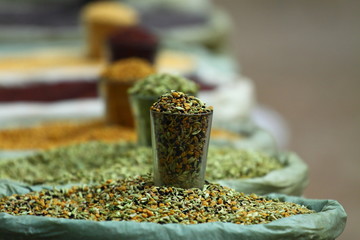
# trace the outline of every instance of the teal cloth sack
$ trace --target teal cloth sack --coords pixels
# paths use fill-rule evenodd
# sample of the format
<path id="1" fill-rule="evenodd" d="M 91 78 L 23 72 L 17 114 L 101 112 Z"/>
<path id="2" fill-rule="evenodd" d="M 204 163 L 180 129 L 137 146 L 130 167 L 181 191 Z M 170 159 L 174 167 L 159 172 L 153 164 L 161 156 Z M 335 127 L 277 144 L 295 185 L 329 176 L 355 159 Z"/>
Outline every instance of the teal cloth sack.
<path id="1" fill-rule="evenodd" d="M 76 240 L 84 239 L 88 240 L 107 239 L 128 239 L 126 240 L 139 239 L 143 240 L 152 239 L 156 240 L 169 239 L 191 239 L 195 240 L 206 239 L 212 240 L 219 239 L 233 240 L 237 239 L 248 240 L 266 240 L 293 239 L 301 240 L 305 239 L 332 240 L 337 238 L 341 234 L 345 227 L 347 216 L 342 206 L 336 200 L 315 200 L 296 197 L 291 197 L 283 195 L 271 194 L 270 198 L 278 198 L 282 201 L 288 201 L 304 205 L 316 211 L 318 213 L 292 216 L 277 220 L 267 224 L 244 225 L 216 222 L 191 225 L 173 224 L 165 224 L 129 222 L 105 221 L 100 222 L 83 220 L 74 220 L 32 216 L 14 216 L 4 213 L 0 213 L 0 240 L 5 239 L 11 239 L 18 240 L 23 239 L 32 240 L 51 239 L 55 240 L 68 239 Z"/>
<path id="2" fill-rule="evenodd" d="M 0 150 L 0 161 L 4 159 L 14 158 L 23 157 L 30 155 L 36 152 L 37 151 L 27 150 L 21 150 L 17 151 L 15 150 L 11 151 L 7 150 Z"/>
<path id="3" fill-rule="evenodd" d="M 17 181 L 6 179 L 0 179 L 0 198 L 5 196 L 9 196 L 15 194 L 25 194 L 31 192 L 37 191 L 41 191 L 43 189 L 52 189 L 55 187 L 58 189 L 67 189 L 80 184 L 70 184 L 57 186 L 43 185 L 37 185 L 33 186 Z"/>

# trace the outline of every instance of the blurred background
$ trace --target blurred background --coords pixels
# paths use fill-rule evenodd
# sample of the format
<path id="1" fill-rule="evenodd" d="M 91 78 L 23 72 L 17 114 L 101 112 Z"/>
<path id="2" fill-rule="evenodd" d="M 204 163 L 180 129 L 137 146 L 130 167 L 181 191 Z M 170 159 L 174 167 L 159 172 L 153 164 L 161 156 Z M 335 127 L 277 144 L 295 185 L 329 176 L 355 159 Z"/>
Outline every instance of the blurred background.
<path id="1" fill-rule="evenodd" d="M 255 85 L 257 101 L 260 107 L 271 111 L 281 118 L 274 121 L 280 126 L 280 142 L 282 146 L 299 154 L 310 167 L 310 183 L 304 194 L 306 198 L 331 199 L 338 200 L 344 207 L 349 216 L 346 229 L 339 239 L 356 239 L 360 237 L 360 230 L 357 226 L 360 219 L 359 199 L 360 167 L 360 126 L 360 80 L 360 1 L 351 0 L 340 1 L 334 0 L 302 1 L 268 0 L 213 0 L 214 4 L 227 12 L 232 22 L 228 47 L 217 49 L 209 42 L 205 44 L 214 51 L 225 53 L 234 57 L 242 75 L 251 79 Z M 79 40 L 80 32 L 73 33 L 73 27 L 79 23 L 79 12 L 85 1 L 53 1 L 45 8 L 38 4 L 45 1 L 19 1 L 0 1 L 0 42 L 12 43 L 0 47 L 0 57 L 21 53 L 42 47 L 77 47 L 85 44 Z M 32 92 L 43 93 L 41 101 L 53 101 L 63 99 L 96 97 L 96 85 L 91 83 L 94 67 L 90 67 L 89 74 L 80 74 L 81 81 L 77 83 L 81 92 L 54 95 L 54 89 L 47 88 L 53 92 L 46 95 L 37 84 L 30 87 Z M 35 97 L 24 90 L 14 88 L 3 81 L 0 91 L 0 101 L 16 102 L 14 93 L 21 93 L 24 101 Z M 188 15 L 189 22 L 179 23 L 185 26 L 194 22 L 203 22 L 205 9 L 192 16 Z M 149 24 L 158 29 L 167 29 L 163 20 L 144 14 L 154 21 Z M 3 61 L 2 69 L 4 78 L 11 82 L 13 76 L 7 72 Z M 67 88 L 69 83 L 56 84 L 55 89 Z M 46 37 L 44 42 L 37 40 L 37 32 Z M 82 66 L 83 62 L 78 59 L 72 59 L 76 66 Z M 252 113 L 263 122 L 269 119 L 261 118 L 256 110 Z M 6 117 L 5 110 L 0 109 L 0 119 Z M 27 28 L 26 24 L 39 26 L 31 29 Z M 51 28 L 43 32 L 43 25 Z M 31 41 L 31 49 L 24 46 Z M 270 126 L 271 130 L 276 132 L 276 126 Z M 212 78 L 204 85 L 213 83 Z M 48 79 L 57 78 L 51 75 Z M 172 24 L 178 24 L 175 19 Z M 185 66 L 175 66 L 181 69 Z M 73 83 L 72 88 L 78 86 Z M 96 65 L 97 71 L 100 65 Z"/>
<path id="2" fill-rule="evenodd" d="M 310 183 L 305 192 L 305 196 L 311 198 L 336 199 L 344 206 L 348 216 L 346 229 L 339 239 L 358 239 L 360 235 L 359 223 L 360 209 L 359 205 L 360 191 L 360 146 L 360 65 L 360 1 L 338 1 L 334 0 L 324 1 L 248 0 L 235 1 L 231 0 L 216 0 L 216 4 L 223 7 L 229 12 L 234 22 L 231 44 L 244 74 L 255 81 L 258 101 L 278 111 L 288 122 L 291 132 L 290 150 L 297 152 L 309 164 L 310 174 Z"/>

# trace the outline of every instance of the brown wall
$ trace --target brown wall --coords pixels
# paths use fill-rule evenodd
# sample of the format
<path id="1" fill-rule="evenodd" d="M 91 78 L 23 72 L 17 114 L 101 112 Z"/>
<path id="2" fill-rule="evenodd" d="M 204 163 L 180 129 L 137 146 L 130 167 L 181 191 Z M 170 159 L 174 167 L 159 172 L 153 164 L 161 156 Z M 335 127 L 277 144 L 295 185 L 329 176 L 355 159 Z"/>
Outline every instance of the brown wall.
<path id="1" fill-rule="evenodd" d="M 255 81 L 259 102 L 276 110 L 288 121 L 291 131 L 290 149 L 298 153 L 308 163 L 310 170 L 310 184 L 305 193 L 306 197 L 311 198 L 336 199 L 344 206 L 349 216 L 346 229 L 339 239 L 360 239 L 360 233 L 360 199 L 360 8 L 360 1 L 310 0 L 296 1 L 274 0 L 213 0 L 216 4 L 228 10 L 234 22 L 234 26 L 231 44 L 242 68 L 243 73 Z"/>

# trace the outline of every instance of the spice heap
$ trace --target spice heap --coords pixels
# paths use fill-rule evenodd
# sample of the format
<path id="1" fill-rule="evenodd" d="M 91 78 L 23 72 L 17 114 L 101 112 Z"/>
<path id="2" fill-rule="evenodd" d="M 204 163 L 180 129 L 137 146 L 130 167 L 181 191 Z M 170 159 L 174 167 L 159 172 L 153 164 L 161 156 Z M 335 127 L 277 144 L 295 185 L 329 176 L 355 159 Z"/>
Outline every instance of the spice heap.
<path id="1" fill-rule="evenodd" d="M 189 75 L 194 73 L 197 66 L 197 61 L 195 57 L 189 53 L 173 50 L 162 50 L 158 55 L 156 65 L 159 70 L 159 72 L 168 72 L 177 73 L 183 75 Z"/>
<path id="2" fill-rule="evenodd" d="M 104 70 L 102 74 L 101 74 L 103 78 L 108 79 L 114 81 L 124 82 L 135 81 L 143 78 L 155 73 L 155 69 L 146 61 L 140 58 L 127 58 L 129 59 L 120 60 L 110 65 Z"/>
<path id="3" fill-rule="evenodd" d="M 186 188 L 191 188 L 195 187 L 202 188 L 204 181 L 205 170 L 211 126 L 212 114 L 213 110 L 212 107 L 208 107 L 199 99 L 192 96 L 188 96 L 182 92 L 172 91 L 173 92 L 162 95 L 157 102 L 155 102 L 151 108 L 152 126 L 153 132 L 154 160 L 154 179 L 156 185 L 162 185 Z"/>
<path id="4" fill-rule="evenodd" d="M 242 134 L 235 132 L 228 131 L 223 129 L 212 129 L 211 132 L 211 138 L 221 139 L 228 140 L 239 140 L 244 138 L 245 136 L 242 135 Z"/>
<path id="5" fill-rule="evenodd" d="M 53 122 L 25 128 L 16 128 L 0 130 L 0 149 L 14 150 L 19 149 L 47 149 L 51 148 L 97 140 L 107 142 L 116 142 L 120 140 L 129 141 L 135 141 L 136 136 L 134 130 L 129 128 L 118 126 L 107 126 L 104 121 L 96 120 L 92 121 L 79 122 L 61 121 Z M 240 135 L 225 130 L 213 129 L 211 135 L 213 138 L 224 138 L 230 140 L 242 139 Z"/>
<path id="6" fill-rule="evenodd" d="M 217 148 L 211 147 L 209 151 L 207 167 L 206 178 L 212 181 L 215 180 L 228 179 L 253 178 L 260 177 L 264 176 L 270 172 L 284 167 L 284 164 L 280 163 L 278 159 L 266 155 L 260 152 L 241 150 L 229 148 Z"/>
<path id="7" fill-rule="evenodd" d="M 123 143 L 109 144 L 98 142 L 91 142 L 82 144 L 55 149 L 38 153 L 34 155 L 12 160 L 4 160 L 0 162 L 0 179 L 11 179 L 24 182 L 31 185 L 46 184 L 60 185 L 70 183 L 98 183 L 110 179 L 115 179 L 138 175 L 143 172 L 150 172 L 152 169 L 152 153 L 151 148 L 144 147 L 140 147 L 132 143 Z M 251 178 L 260 177 L 274 170 L 284 167 L 278 160 L 260 153 L 235 149 L 231 149 L 211 147 L 209 151 L 207 163 L 206 179 L 211 180 L 228 179 Z"/>
<path id="8" fill-rule="evenodd" d="M 282 218 L 299 214 L 309 214 L 315 212 L 303 206 L 293 203 L 270 199 L 254 195 L 246 195 L 216 184 L 205 185 L 204 190 L 196 189 L 187 189 L 168 187 L 155 187 L 147 175 L 123 180 L 109 180 L 97 186 L 90 186 L 74 187 L 68 190 L 45 190 L 22 195 L 14 195 L 0 199 L 0 211 L 19 216 L 24 215 L 30 215 L 72 219 L 82 219 L 100 221 L 123 221 L 152 222 L 162 224 L 172 223 L 189 224 L 194 224 L 210 222 L 227 222 L 246 225 L 267 223 Z"/>
<path id="9" fill-rule="evenodd" d="M 60 68 L 73 67 L 92 67 L 97 69 L 102 62 L 98 61 L 94 61 L 87 59 L 82 56 L 72 55 L 67 52 L 61 55 L 56 51 L 51 52 L 49 48 L 49 54 L 38 54 L 26 55 L 20 57 L 15 55 L 16 56 L 8 56 L 5 58 L 0 58 L 0 71 L 22 73 L 26 74 L 31 73 L 38 71 L 44 71 L 44 69 Z M 34 78 L 24 78 L 23 81 L 30 81 Z"/>
<path id="10" fill-rule="evenodd" d="M 110 178 L 122 178 L 133 175 L 137 175 L 142 171 L 149 171 L 151 166 L 149 162 L 151 162 L 151 151 L 138 147 L 134 144 L 124 143 L 114 144 L 110 144 L 90 142 L 89 143 L 77 145 L 41 152 L 37 154 L 11 161 L 4 161 L 0 162 L 0 174 L 1 178 L 8 178 L 25 182 L 33 185 L 42 184 L 60 184 L 75 183 L 79 182 L 84 183 L 100 182 Z"/>
<path id="11" fill-rule="evenodd" d="M 190 95 L 197 95 L 198 87 L 195 82 L 193 82 L 187 79 L 182 77 L 169 74 L 153 74 L 138 82 L 134 84 L 134 85 L 130 90 L 129 88 L 129 93 L 132 94 L 144 96 L 155 96 L 157 97 L 172 90 L 174 90 L 186 93 Z"/>
<path id="12" fill-rule="evenodd" d="M 119 126 L 107 126 L 103 121 L 97 120 L 99 121 L 76 122 L 55 122 L 43 124 L 37 126 L 25 128 L 19 128 L 0 130 L 0 149 L 46 149 L 89 141 L 98 140 L 108 142 L 117 142 L 123 140 L 130 141 L 134 141 L 136 137 L 134 131 L 131 129 Z"/>

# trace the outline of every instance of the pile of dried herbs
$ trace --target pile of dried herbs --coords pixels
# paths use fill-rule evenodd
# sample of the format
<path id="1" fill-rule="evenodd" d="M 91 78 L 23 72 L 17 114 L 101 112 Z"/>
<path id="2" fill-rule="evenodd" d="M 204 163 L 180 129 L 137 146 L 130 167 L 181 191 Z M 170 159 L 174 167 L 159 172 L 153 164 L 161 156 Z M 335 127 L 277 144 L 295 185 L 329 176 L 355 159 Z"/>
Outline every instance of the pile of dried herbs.
<path id="1" fill-rule="evenodd" d="M 102 78 L 107 79 L 112 81 L 127 82 L 135 81 L 148 76 L 155 73 L 155 69 L 150 63 L 140 58 L 134 57 L 132 58 L 128 58 L 117 61 L 107 66 L 103 71 L 101 75 Z"/>
<path id="2" fill-rule="evenodd" d="M 141 173 L 152 171 L 152 152 L 150 148 L 144 147 L 140 147 L 133 143 L 112 143 L 91 142 L 40 152 L 33 155 L 17 159 L 4 160 L 0 162 L 0 179 L 6 178 L 21 181 L 32 185 L 43 184 L 51 184 L 58 185 L 70 183 L 84 183 L 101 182 L 107 179 L 115 179 L 138 175 Z M 248 151 L 228 148 L 210 147 L 208 155 L 206 179 L 210 180 L 260 177 L 274 170 L 284 167 L 277 159 L 258 152 Z"/>
<path id="3" fill-rule="evenodd" d="M 90 120 L 88 121 L 61 121 L 47 122 L 29 127 L 23 127 L 4 129 L 0 129 L 0 149 L 13 150 L 18 150 L 47 149 L 81 143 L 91 141 L 117 142 L 121 140 L 128 141 L 136 141 L 136 135 L 134 129 L 115 125 L 109 125 L 103 120 Z M 222 129 L 213 129 L 211 134 L 212 138 L 235 141 L 245 137 L 237 133 L 236 133 Z M 147 113 L 149 115 L 148 110 Z"/>
<path id="4" fill-rule="evenodd" d="M 198 87 L 195 82 L 182 77 L 164 73 L 162 74 L 154 74 L 147 77 L 135 83 L 132 88 L 129 89 L 129 94 L 135 95 L 148 96 L 155 96 L 156 98 L 161 95 L 171 91 L 172 90 L 180 91 L 186 93 L 190 95 L 196 95 L 198 91 Z"/>
<path id="5" fill-rule="evenodd" d="M 30 215 L 72 219 L 82 219 L 100 221 L 125 221 L 152 222 L 162 224 L 172 223 L 189 224 L 194 224 L 210 222 L 227 222 L 246 225 L 267 223 L 282 218 L 299 214 L 309 214 L 315 212 L 303 206 L 293 203 L 270 199 L 254 195 L 246 195 L 216 184 L 207 183 L 203 190 L 197 189 L 186 189 L 170 187 L 156 187 L 151 181 L 151 177 L 147 176 L 118 180 L 108 180 L 99 185 L 75 187 L 68 190 L 45 190 L 22 195 L 13 195 L 0 199 L 0 211 L 19 216 Z"/>

